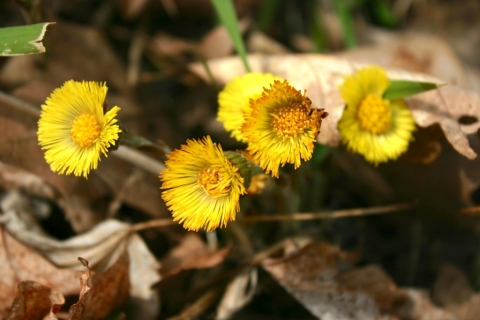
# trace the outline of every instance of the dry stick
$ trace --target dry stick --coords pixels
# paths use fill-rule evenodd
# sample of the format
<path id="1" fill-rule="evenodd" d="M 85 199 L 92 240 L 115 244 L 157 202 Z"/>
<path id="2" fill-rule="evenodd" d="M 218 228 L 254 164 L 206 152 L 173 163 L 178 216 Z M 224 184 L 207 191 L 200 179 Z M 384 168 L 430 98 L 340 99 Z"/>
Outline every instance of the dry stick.
<path id="1" fill-rule="evenodd" d="M 415 203 L 403 203 L 399 204 L 366 208 L 349 209 L 341 210 L 337 210 L 329 212 L 311 213 L 280 214 L 276 215 L 269 215 L 267 216 L 259 215 L 248 217 L 241 217 L 236 220 L 239 222 L 258 222 L 281 221 L 298 221 L 311 220 L 330 219 L 379 214 L 384 214 L 408 209 L 415 205 Z M 132 225 L 131 230 L 133 232 L 151 228 L 162 227 L 176 224 L 178 223 L 169 218 L 163 219 L 156 219 Z"/>
<path id="2" fill-rule="evenodd" d="M 129 162 L 138 167 L 157 176 L 165 167 L 165 166 L 162 162 L 148 156 L 135 149 L 125 146 L 120 146 L 115 152 L 109 153 L 125 161 Z M 39 109 L 33 105 L 12 96 L 4 93 L 0 91 L 0 104 L 3 104 L 22 112 L 39 118 L 40 113 Z"/>
<path id="3" fill-rule="evenodd" d="M 0 91 L 0 103 L 1 103 L 27 114 L 37 117 L 39 117 L 40 114 L 40 110 L 34 106 L 26 102 L 14 97 L 4 93 Z"/>

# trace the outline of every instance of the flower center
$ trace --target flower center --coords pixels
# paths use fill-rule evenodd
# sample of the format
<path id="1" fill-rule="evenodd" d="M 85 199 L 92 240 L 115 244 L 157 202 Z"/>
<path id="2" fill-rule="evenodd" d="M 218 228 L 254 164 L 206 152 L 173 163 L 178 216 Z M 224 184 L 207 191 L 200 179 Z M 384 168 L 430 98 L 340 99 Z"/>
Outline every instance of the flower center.
<path id="1" fill-rule="evenodd" d="M 225 171 L 222 167 L 218 166 L 210 166 L 200 171 L 199 177 L 197 182 L 210 196 L 216 198 L 227 194 L 230 190 L 230 184 L 226 182 L 225 175 L 226 177 Z"/>
<path id="2" fill-rule="evenodd" d="M 99 136 L 101 131 L 101 127 L 99 123 L 97 118 L 91 114 L 85 113 L 76 117 L 73 121 L 71 131 L 71 135 L 74 141 L 79 144 L 82 148 L 87 147 L 94 143 Z"/>
<path id="3" fill-rule="evenodd" d="M 283 138 L 290 138 L 302 133 L 310 127 L 311 117 L 309 111 L 305 106 L 301 105 L 292 105 L 285 108 L 281 108 L 274 112 L 273 117 L 273 127 L 279 136 Z"/>
<path id="4" fill-rule="evenodd" d="M 359 122 L 361 129 L 369 132 L 375 134 L 382 134 L 386 132 L 390 129 L 392 122 L 392 109 L 388 100 L 384 100 L 379 96 L 374 94 L 370 94 L 365 97 L 361 103 L 357 113 L 357 118 Z"/>

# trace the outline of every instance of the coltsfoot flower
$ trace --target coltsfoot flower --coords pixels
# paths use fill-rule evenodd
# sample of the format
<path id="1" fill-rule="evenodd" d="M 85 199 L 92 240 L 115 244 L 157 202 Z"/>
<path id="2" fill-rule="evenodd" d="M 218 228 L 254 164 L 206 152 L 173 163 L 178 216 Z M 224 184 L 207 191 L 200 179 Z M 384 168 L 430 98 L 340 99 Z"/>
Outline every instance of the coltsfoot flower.
<path id="1" fill-rule="evenodd" d="M 260 97 L 264 89 L 269 87 L 275 80 L 283 80 L 280 78 L 268 73 L 247 73 L 247 74 L 237 77 L 227 83 L 223 90 L 219 94 L 218 98 L 219 108 L 217 118 L 217 120 L 223 122 L 225 129 L 230 132 L 232 137 L 241 142 L 247 142 L 242 134 L 240 129 L 244 121 L 244 115 L 249 116 L 251 112 L 249 105 L 250 99 L 256 99 Z"/>
<path id="2" fill-rule="evenodd" d="M 412 134 L 415 129 L 415 123 L 404 99 L 387 100 L 381 97 L 389 86 L 390 82 L 384 69 L 375 66 L 358 70 L 355 74 L 345 77 L 344 82 L 340 87 L 341 95 L 346 103 L 346 107 L 338 124 L 338 129 L 347 148 L 364 156 L 366 160 L 376 165 L 382 162 L 396 159 L 407 150 L 409 143 L 412 139 Z"/>
<path id="3" fill-rule="evenodd" d="M 287 163 L 294 164 L 295 169 L 299 167 L 302 159 L 307 160 L 311 159 L 316 136 L 320 133 L 322 120 L 329 114 L 322 109 L 312 109 L 310 99 L 294 88 L 286 81 L 276 81 L 264 90 L 260 98 L 250 101 L 251 114 L 246 116 L 241 131 L 249 144 L 247 149 L 252 156 L 256 164 L 274 177 L 278 177 L 279 165 L 283 166 Z"/>
<path id="4" fill-rule="evenodd" d="M 69 80 L 62 87 L 55 89 L 42 107 L 37 133 L 40 147 L 45 151 L 45 158 L 52 171 L 62 174 L 73 174 L 87 178 L 91 169 L 96 169 L 102 153 L 107 156 L 108 148 L 118 140 L 121 130 L 117 122 L 116 116 L 120 108 L 116 106 L 104 114 L 104 104 L 107 92 L 107 88 L 105 84 L 94 82 L 80 82 Z"/>
<path id="5" fill-rule="evenodd" d="M 241 155 L 234 152 L 224 152 L 219 144 L 214 144 L 208 135 L 201 140 L 187 140 L 187 145 L 182 145 L 180 150 L 175 150 L 169 154 L 165 169 L 161 172 L 159 178 L 163 182 L 161 188 L 166 190 L 162 192 L 162 197 L 172 214 L 175 221 L 179 221 L 186 229 L 196 231 L 203 228 L 207 231 L 211 231 L 219 227 L 223 227 L 231 220 L 235 220 L 236 214 L 240 209 L 239 202 L 240 195 L 245 194 L 251 178 L 250 163 Z"/>

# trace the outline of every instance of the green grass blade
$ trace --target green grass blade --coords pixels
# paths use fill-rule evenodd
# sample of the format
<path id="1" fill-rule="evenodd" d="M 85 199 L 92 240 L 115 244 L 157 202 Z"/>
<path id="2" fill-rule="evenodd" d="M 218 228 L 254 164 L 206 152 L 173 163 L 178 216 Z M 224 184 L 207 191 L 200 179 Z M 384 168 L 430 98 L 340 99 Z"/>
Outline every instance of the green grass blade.
<path id="1" fill-rule="evenodd" d="M 338 16 L 340 20 L 344 36 L 344 41 L 345 47 L 350 49 L 356 47 L 357 43 L 356 35 L 355 33 L 353 19 L 348 3 L 344 0 L 334 0 L 335 9 Z"/>
<path id="2" fill-rule="evenodd" d="M 48 22 L 46 23 L 42 23 L 30 25 L 12 27 L 0 28 L 0 56 L 11 56 L 41 53 L 46 52 L 42 42 L 44 36 L 48 25 L 55 23 L 53 22 Z"/>
<path id="3" fill-rule="evenodd" d="M 385 92 L 383 96 L 384 99 L 389 99 L 389 100 L 402 98 L 434 89 L 438 88 L 437 87 L 436 83 L 421 82 L 401 80 L 391 80 L 390 85 Z"/>
<path id="4" fill-rule="evenodd" d="M 237 52 L 241 58 L 247 72 L 251 72 L 248 62 L 245 48 L 241 34 L 238 25 L 238 20 L 233 4 L 232 0 L 211 0 L 220 19 L 223 25 L 224 25 L 228 32 Z"/>

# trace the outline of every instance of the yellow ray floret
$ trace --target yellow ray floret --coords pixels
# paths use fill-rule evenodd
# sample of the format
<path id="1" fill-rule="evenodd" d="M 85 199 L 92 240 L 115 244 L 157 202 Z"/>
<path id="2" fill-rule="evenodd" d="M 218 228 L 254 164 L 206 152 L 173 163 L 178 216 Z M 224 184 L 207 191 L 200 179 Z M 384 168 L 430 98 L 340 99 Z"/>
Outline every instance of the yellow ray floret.
<path id="1" fill-rule="evenodd" d="M 77 82 L 69 79 L 62 87 L 55 89 L 42 107 L 37 133 L 40 147 L 45 151 L 45 159 L 53 171 L 62 174 L 72 174 L 87 177 L 91 169 L 96 169 L 102 153 L 107 156 L 108 148 L 113 145 L 118 138 L 121 131 L 117 122 L 116 116 L 120 108 L 116 106 L 104 114 L 103 108 L 107 92 L 107 88 L 105 84 L 94 82 Z"/>
<path id="2" fill-rule="evenodd" d="M 299 167 L 302 159 L 307 161 L 311 158 L 314 147 L 315 138 L 320 132 L 322 120 L 329 114 L 322 109 L 312 109 L 310 99 L 294 88 L 286 81 L 275 81 L 270 87 L 264 90 L 261 97 L 255 100 L 250 100 L 251 114 L 245 117 L 245 122 L 240 130 L 249 143 L 248 150 L 258 165 L 273 176 L 278 177 L 279 165 L 283 166 L 287 163 L 294 164 L 295 168 Z"/>
<path id="3" fill-rule="evenodd" d="M 187 140 L 187 144 L 182 146 L 180 150 L 175 150 L 169 154 L 166 163 L 166 169 L 161 172 L 159 178 L 163 181 L 161 189 L 166 189 L 162 193 L 162 197 L 172 214 L 175 221 L 179 221 L 186 229 L 196 231 L 202 228 L 209 231 L 226 226 L 227 222 L 235 219 L 236 213 L 240 210 L 239 201 L 240 195 L 245 194 L 244 179 L 241 175 L 238 167 L 233 164 L 225 155 L 220 145 L 214 144 L 209 136 L 201 140 Z"/>
<path id="4" fill-rule="evenodd" d="M 345 77 L 344 82 L 340 87 L 341 95 L 346 103 L 346 107 L 338 124 L 338 129 L 347 148 L 364 156 L 366 160 L 375 164 L 395 159 L 407 150 L 409 143 L 412 139 L 412 134 L 415 129 L 415 123 L 410 111 L 403 99 L 388 100 L 381 97 L 389 86 L 390 82 L 385 71 L 381 67 L 373 66 L 358 71 L 353 75 Z"/>
<path id="5" fill-rule="evenodd" d="M 227 83 L 223 90 L 219 94 L 218 98 L 219 108 L 217 118 L 218 121 L 223 122 L 224 126 L 227 131 L 231 132 L 231 136 L 241 142 L 247 142 L 241 132 L 240 129 L 244 121 L 244 117 L 250 115 L 251 110 L 249 106 L 249 101 L 260 97 L 264 89 L 269 87 L 275 80 L 283 80 L 280 78 L 268 73 L 247 73 L 247 74 L 237 77 Z"/>

